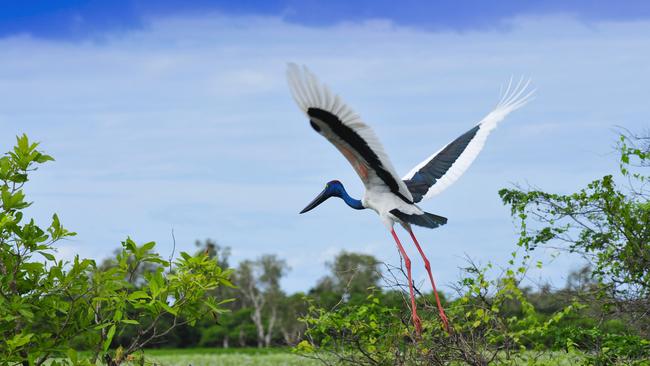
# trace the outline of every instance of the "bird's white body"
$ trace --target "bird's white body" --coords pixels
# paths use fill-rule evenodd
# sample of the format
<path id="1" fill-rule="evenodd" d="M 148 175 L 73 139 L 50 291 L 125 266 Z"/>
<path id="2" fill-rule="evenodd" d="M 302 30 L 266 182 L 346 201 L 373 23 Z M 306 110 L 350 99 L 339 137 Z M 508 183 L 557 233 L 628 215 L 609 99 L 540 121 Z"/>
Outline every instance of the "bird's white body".
<path id="1" fill-rule="evenodd" d="M 403 225 L 408 225 L 390 212 L 395 209 L 410 215 L 412 214 L 419 215 L 423 214 L 425 212 L 415 204 L 409 204 L 405 202 L 391 192 L 381 187 L 377 187 L 366 190 L 362 199 L 363 206 L 376 212 L 380 217 L 383 224 L 390 230 L 394 225 L 397 222 Z"/>

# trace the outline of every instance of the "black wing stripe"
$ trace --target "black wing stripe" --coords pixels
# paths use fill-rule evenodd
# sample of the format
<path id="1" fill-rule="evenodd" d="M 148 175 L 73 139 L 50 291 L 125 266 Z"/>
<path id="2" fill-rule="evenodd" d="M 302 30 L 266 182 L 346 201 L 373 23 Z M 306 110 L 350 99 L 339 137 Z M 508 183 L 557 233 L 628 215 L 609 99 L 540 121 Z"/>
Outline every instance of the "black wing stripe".
<path id="1" fill-rule="evenodd" d="M 389 212 L 399 219 L 407 223 L 433 229 L 446 224 L 448 220 L 444 217 L 426 212 L 420 215 L 411 214 L 407 214 L 402 212 L 397 209 L 394 209 Z"/>
<path id="2" fill-rule="evenodd" d="M 404 182 L 411 193 L 415 202 L 421 201 L 428 191 L 450 168 L 467 147 L 479 130 L 481 125 L 477 125 L 450 143 L 444 148 L 432 159 L 413 175 L 409 180 L 405 180 Z"/>
<path id="3" fill-rule="evenodd" d="M 335 115 L 323 109 L 311 107 L 307 111 L 308 117 L 318 119 L 327 125 L 332 131 L 335 134 L 358 152 L 360 156 L 364 159 L 371 169 L 373 169 L 377 175 L 389 188 L 394 194 L 407 203 L 414 203 L 400 192 L 398 183 L 390 172 L 385 169 L 376 153 L 372 150 L 364 139 L 350 127 L 346 125 Z"/>

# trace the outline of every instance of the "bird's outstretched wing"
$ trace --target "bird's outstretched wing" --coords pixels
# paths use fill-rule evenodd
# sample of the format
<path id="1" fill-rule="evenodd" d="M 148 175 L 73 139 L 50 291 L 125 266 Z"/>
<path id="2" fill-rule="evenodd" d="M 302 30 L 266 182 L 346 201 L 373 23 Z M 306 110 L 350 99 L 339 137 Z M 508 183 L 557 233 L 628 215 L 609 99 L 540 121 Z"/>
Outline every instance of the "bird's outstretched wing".
<path id="1" fill-rule="evenodd" d="M 497 106 L 475 126 L 413 168 L 403 179 L 416 202 L 429 198 L 441 192 L 451 185 L 465 172 L 481 151 L 490 132 L 510 113 L 526 104 L 534 94 L 534 90 L 528 91 L 530 80 L 524 82 L 523 78 L 514 86 L 511 79 L 506 90 Z"/>
<path id="2" fill-rule="evenodd" d="M 412 203 L 413 199 L 406 185 L 398 176 L 376 135 L 370 127 L 363 122 L 359 116 L 325 85 L 320 83 L 313 73 L 306 68 L 290 63 L 287 72 L 288 81 L 293 97 L 300 108 L 307 116 L 313 129 L 326 138 L 346 157 L 360 177 L 367 189 L 387 189 L 408 203 Z"/>

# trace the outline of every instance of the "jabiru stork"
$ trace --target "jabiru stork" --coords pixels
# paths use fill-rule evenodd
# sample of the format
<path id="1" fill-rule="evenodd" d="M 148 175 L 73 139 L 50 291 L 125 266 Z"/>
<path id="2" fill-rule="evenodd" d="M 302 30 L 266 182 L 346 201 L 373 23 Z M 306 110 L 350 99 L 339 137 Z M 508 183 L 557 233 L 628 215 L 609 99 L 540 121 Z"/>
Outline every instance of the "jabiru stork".
<path id="1" fill-rule="evenodd" d="M 360 177 L 365 187 L 365 194 L 361 200 L 353 198 L 347 193 L 342 183 L 335 179 L 327 183 L 324 190 L 299 213 L 308 212 L 331 197 L 339 197 L 350 207 L 357 210 L 370 209 L 375 211 L 391 234 L 404 261 L 406 267 L 409 287 L 412 317 L 417 334 L 421 334 L 421 321 L 417 313 L 411 270 L 411 262 L 394 229 L 394 224 L 399 223 L 410 235 L 422 258 L 432 286 L 441 320 L 448 333 L 449 329 L 448 320 L 441 305 L 432 274 L 430 263 L 411 229 L 411 224 L 433 229 L 447 223 L 447 218 L 423 211 L 416 203 L 437 195 L 456 181 L 467 169 L 481 151 L 490 132 L 510 113 L 526 104 L 535 91 L 528 91 L 529 81 L 524 82 L 523 78 L 515 85 L 511 79 L 497 106 L 476 125 L 420 163 L 400 179 L 373 130 L 345 103 L 305 67 L 289 63 L 287 73 L 290 89 L 296 103 L 307 116 L 312 128 L 332 143 L 347 159 Z"/>

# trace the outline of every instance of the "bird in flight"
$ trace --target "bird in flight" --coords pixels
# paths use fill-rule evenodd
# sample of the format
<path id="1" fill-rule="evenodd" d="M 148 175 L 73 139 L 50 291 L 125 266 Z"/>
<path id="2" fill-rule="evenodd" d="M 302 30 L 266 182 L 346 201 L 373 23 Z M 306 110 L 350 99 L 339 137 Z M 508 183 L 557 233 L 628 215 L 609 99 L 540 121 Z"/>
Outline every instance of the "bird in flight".
<path id="1" fill-rule="evenodd" d="M 404 261 L 407 271 L 412 317 L 417 334 L 421 334 L 421 321 L 417 313 L 411 270 L 411 262 L 394 229 L 394 224 L 398 223 L 409 233 L 422 258 L 432 286 L 442 324 L 449 333 L 448 321 L 440 302 L 431 270 L 430 263 L 412 231 L 412 225 L 434 229 L 447 223 L 447 218 L 423 211 L 416 203 L 435 196 L 451 185 L 465 172 L 481 151 L 490 132 L 510 113 L 526 104 L 532 98 L 534 91 L 527 90 L 530 82 L 521 79 L 515 84 L 511 79 L 497 106 L 476 125 L 417 165 L 400 179 L 373 130 L 344 102 L 325 85 L 321 83 L 308 68 L 289 63 L 287 73 L 290 90 L 297 105 L 306 115 L 312 128 L 336 147 L 350 163 L 365 186 L 365 193 L 361 201 L 349 195 L 340 181 L 334 180 L 327 183 L 324 190 L 300 212 L 301 214 L 311 210 L 331 197 L 339 197 L 350 207 L 357 210 L 370 209 L 375 211 L 391 234 Z"/>

